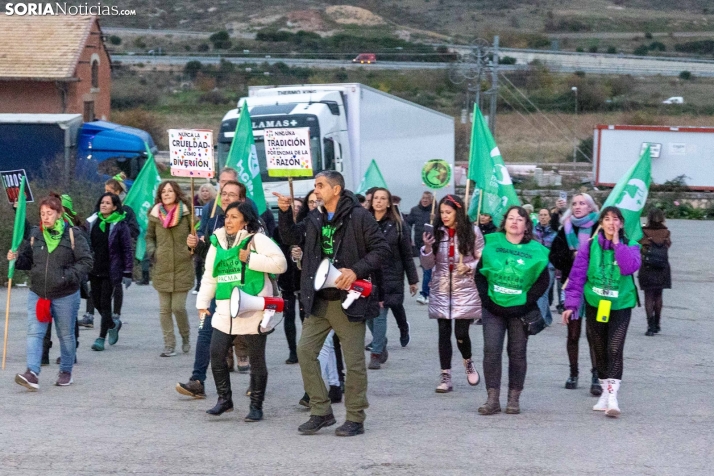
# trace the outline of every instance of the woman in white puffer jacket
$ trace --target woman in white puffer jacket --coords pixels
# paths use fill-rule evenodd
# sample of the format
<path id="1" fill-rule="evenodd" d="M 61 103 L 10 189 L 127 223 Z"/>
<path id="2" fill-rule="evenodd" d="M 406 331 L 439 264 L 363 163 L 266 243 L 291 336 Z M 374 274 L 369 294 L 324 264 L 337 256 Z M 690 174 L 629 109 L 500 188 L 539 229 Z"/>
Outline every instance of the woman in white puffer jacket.
<path id="1" fill-rule="evenodd" d="M 243 313 L 232 319 L 230 313 L 230 296 L 233 288 L 238 287 L 245 293 L 255 296 L 273 296 L 274 288 L 268 273 L 279 274 L 286 272 L 287 262 L 279 246 L 262 232 L 259 218 L 249 203 L 234 202 L 225 209 L 225 227 L 215 231 L 211 239 L 211 246 L 206 257 L 204 273 L 196 305 L 200 316 L 207 314 L 211 299 L 216 298 L 216 310 L 211 323 L 214 329 L 211 340 L 211 367 L 219 399 L 217 405 L 206 412 L 216 416 L 233 409 L 229 372 L 225 357 L 236 335 L 245 340 L 251 364 L 251 401 L 249 414 L 245 417 L 245 421 L 258 421 L 262 419 L 262 407 L 268 375 L 265 359 L 266 334 L 259 334 L 258 329 L 263 316 L 263 311 Z"/>

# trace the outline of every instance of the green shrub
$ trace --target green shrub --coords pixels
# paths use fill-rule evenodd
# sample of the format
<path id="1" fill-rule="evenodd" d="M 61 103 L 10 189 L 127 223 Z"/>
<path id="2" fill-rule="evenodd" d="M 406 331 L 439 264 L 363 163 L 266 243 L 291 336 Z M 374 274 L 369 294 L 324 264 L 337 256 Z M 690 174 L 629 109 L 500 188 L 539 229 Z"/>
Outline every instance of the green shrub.
<path id="1" fill-rule="evenodd" d="M 617 54 L 617 51 L 616 47 L 612 46 L 609 46 L 607 49 L 607 53 L 610 54 Z"/>
<path id="2" fill-rule="evenodd" d="M 186 62 L 184 69 L 184 73 L 188 75 L 191 79 L 195 79 L 198 73 L 202 70 L 203 66 L 201 62 L 196 60 Z"/>
<path id="3" fill-rule="evenodd" d="M 692 73 L 689 71 L 683 71 L 679 73 L 679 78 L 683 80 L 691 80 L 692 78 Z"/>
<path id="4" fill-rule="evenodd" d="M 115 35 L 111 35 L 109 38 L 109 42 L 113 45 L 120 45 L 122 41 L 120 37 Z"/>
<path id="5" fill-rule="evenodd" d="M 503 57 L 499 58 L 499 64 L 508 65 L 513 65 L 517 63 L 516 58 L 505 56 Z"/>
<path id="6" fill-rule="evenodd" d="M 638 46 L 633 52 L 634 55 L 641 56 L 645 56 L 648 54 L 649 50 L 647 46 L 643 44 L 643 45 Z"/>

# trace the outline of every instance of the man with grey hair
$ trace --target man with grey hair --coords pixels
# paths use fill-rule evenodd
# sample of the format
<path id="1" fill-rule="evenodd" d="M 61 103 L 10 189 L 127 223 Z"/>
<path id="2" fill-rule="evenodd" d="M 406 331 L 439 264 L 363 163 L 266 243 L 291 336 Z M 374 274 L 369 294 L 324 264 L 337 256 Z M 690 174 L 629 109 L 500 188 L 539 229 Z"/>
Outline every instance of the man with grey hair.
<path id="1" fill-rule="evenodd" d="M 299 223 L 293 223 L 290 198 L 274 193 L 278 198 L 280 234 L 286 245 L 300 246 L 303 251 L 301 282 L 301 299 L 306 316 L 297 352 L 305 389 L 309 397 L 312 417 L 297 429 L 301 434 L 314 434 L 322 428 L 336 423 L 326 388 L 322 378 L 318 355 L 330 330 L 334 330 L 341 343 L 347 372 L 345 394 L 346 422 L 336 430 L 336 436 L 352 436 L 364 433 L 365 409 L 369 406 L 366 395 L 367 379 L 364 350 L 365 321 L 378 316 L 381 290 L 377 282 L 369 297 L 356 299 L 347 309 L 342 309 L 342 302 L 354 281 L 358 279 L 370 279 L 379 282 L 381 266 L 390 258 L 390 249 L 371 213 L 360 206 L 352 192 L 345 190 L 344 176 L 334 171 L 324 171 L 316 175 L 314 193 L 321 204 Z M 326 257 L 341 274 L 335 281 L 336 288 L 327 288 L 316 291 L 314 281 L 320 264 Z"/>

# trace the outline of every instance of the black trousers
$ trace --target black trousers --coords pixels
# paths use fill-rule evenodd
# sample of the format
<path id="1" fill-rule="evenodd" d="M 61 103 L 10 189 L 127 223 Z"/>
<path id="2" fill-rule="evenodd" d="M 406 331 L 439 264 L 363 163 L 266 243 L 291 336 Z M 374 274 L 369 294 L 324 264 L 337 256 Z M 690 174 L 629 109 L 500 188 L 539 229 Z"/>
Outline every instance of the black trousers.
<path id="1" fill-rule="evenodd" d="M 237 336 L 228 334 L 214 328 L 211 338 L 210 351 L 210 361 L 217 392 L 220 397 L 228 400 L 232 396 L 229 370 L 225 357 Z M 246 345 L 251 366 L 251 375 L 260 376 L 268 376 L 265 356 L 265 352 L 267 339 L 267 335 L 250 334 L 238 337 Z"/>
<path id="2" fill-rule="evenodd" d="M 107 331 L 115 326 L 112 317 L 112 296 L 114 289 L 109 277 L 90 276 L 91 291 L 92 297 L 92 302 L 99 312 L 101 316 L 100 338 L 106 338 Z"/>
<path id="3" fill-rule="evenodd" d="M 406 313 L 403 304 L 399 304 L 391 306 L 393 305 L 388 306 L 391 310 L 394 316 L 396 322 L 399 329 L 405 331 L 408 329 L 408 325 Z"/>
<path id="4" fill-rule="evenodd" d="M 439 347 L 439 353 L 441 369 L 444 370 L 451 369 L 451 363 L 453 350 L 451 341 L 452 321 L 454 321 L 454 335 L 456 339 L 458 348 L 461 354 L 463 359 L 470 359 L 472 355 L 469 328 L 473 320 L 469 319 L 437 319 L 438 325 Z"/>
<path id="5" fill-rule="evenodd" d="M 493 314 L 482 308 L 482 322 L 484 341 L 484 375 L 487 389 L 500 389 L 502 372 L 502 357 L 504 338 L 508 334 L 507 352 L 508 356 L 509 376 L 508 389 L 523 390 L 527 368 L 526 356 L 528 336 L 521 320 L 516 317 L 502 317 Z"/>
<path id="6" fill-rule="evenodd" d="M 113 314 L 121 315 L 121 312 L 123 303 L 123 299 L 124 291 L 123 284 L 120 282 L 114 287 L 113 292 Z"/>
<path id="7" fill-rule="evenodd" d="M 570 375 L 575 377 L 579 376 L 579 367 L 578 363 L 579 357 L 579 343 L 583 325 L 584 318 L 572 319 L 567 323 L 567 331 L 566 348 L 568 355 L 570 367 Z M 590 353 L 591 361 L 591 368 L 596 369 L 595 359 L 595 355 L 589 330 L 586 325 L 586 336 Z"/>
<path id="8" fill-rule="evenodd" d="M 608 323 L 604 323 L 596 321 L 597 308 L 586 304 L 586 319 L 592 342 L 592 347 L 594 351 L 596 368 L 600 379 L 622 379 L 623 369 L 623 357 L 625 340 L 631 316 L 631 308 L 611 311 Z"/>
<path id="9" fill-rule="evenodd" d="M 304 310 L 299 302 L 295 293 L 291 291 L 282 291 L 281 294 L 284 301 L 284 305 L 283 320 L 284 330 L 290 353 L 292 355 L 296 355 L 296 346 L 297 332 L 295 316 L 296 318 L 296 308 L 298 308 L 300 321 L 303 322 L 305 318 Z"/>

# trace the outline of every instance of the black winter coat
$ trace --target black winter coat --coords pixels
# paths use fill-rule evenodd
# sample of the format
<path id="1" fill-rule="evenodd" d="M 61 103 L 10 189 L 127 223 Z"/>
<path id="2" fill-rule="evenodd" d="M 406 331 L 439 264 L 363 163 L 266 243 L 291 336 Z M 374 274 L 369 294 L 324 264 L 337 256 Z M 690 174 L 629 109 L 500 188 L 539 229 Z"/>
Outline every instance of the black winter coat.
<path id="1" fill-rule="evenodd" d="M 668 250 L 671 245 L 671 239 L 669 230 L 664 225 L 656 228 L 643 227 L 643 237 L 639 242 L 641 246 L 642 264 L 639 270 L 638 275 L 639 285 L 642 290 L 658 290 L 671 288 L 671 270 L 669 260 L 664 268 L 656 268 L 645 264 L 644 258 L 650 246 L 654 243 L 658 245 L 664 245 Z"/>
<path id="2" fill-rule="evenodd" d="M 109 251 L 109 278 L 112 285 L 116 285 L 122 282 L 123 277 L 131 278 L 133 273 L 134 249 L 131 237 L 130 225 L 125 219 L 109 225 L 108 245 Z M 87 233 L 90 237 L 89 241 L 91 249 L 91 231 L 93 227 L 98 225 L 98 218 L 96 214 L 87 220 Z"/>
<path id="3" fill-rule="evenodd" d="M 391 255 L 388 261 L 383 263 L 382 270 L 383 303 L 385 307 L 399 305 L 404 302 L 404 279 L 405 271 L 409 285 L 418 283 L 418 276 L 413 259 L 411 246 L 407 228 L 401 223 L 401 230 L 391 217 L 385 216 L 378 224 L 391 250 Z"/>
<path id="4" fill-rule="evenodd" d="M 273 238 L 280 248 L 286 258 L 287 264 L 287 271 L 284 273 L 279 275 L 277 279 L 278 284 L 282 292 L 292 293 L 300 290 L 300 286 L 301 270 L 297 268 L 297 263 L 293 261 L 290 250 L 291 246 L 285 244 L 283 241 L 278 228 L 276 227 L 273 234 Z"/>
<path id="5" fill-rule="evenodd" d="M 414 235 L 414 243 L 413 256 L 419 256 L 419 250 L 423 245 L 423 240 L 424 224 L 430 223 L 432 206 L 424 207 L 419 204 L 411 209 L 405 220 L 409 227 L 409 232 L 413 227 Z"/>
<path id="6" fill-rule="evenodd" d="M 562 280 L 563 284 L 568 277 L 575 260 L 575 250 L 570 250 L 565 234 L 565 227 L 561 227 L 554 240 L 550 249 L 549 259 L 551 264 L 557 269 L 561 271 Z M 591 230 L 591 238 L 598 227 L 593 226 Z M 574 225 L 573 229 L 577 236 L 579 228 Z"/>
<path id="7" fill-rule="evenodd" d="M 371 213 L 362 207 L 350 191 L 344 191 L 339 200 L 332 222 L 336 227 L 334 236 L 335 250 L 333 263 L 336 268 L 349 268 L 355 273 L 358 279 L 371 279 L 376 283 L 381 272 L 381 266 L 390 259 L 389 247 Z M 322 207 L 318 207 L 299 223 L 293 223 L 291 210 L 279 212 L 279 224 L 280 234 L 287 246 L 296 245 L 301 247 L 303 251 L 301 282 L 301 300 L 307 317 L 311 314 L 315 301 L 314 278 L 320 263 L 323 260 L 321 242 L 323 224 L 328 222 L 327 213 Z M 358 298 L 345 312 L 350 322 L 359 322 L 376 317 L 379 313 L 379 292 L 373 291 L 367 299 Z M 340 291 L 343 301 L 346 297 L 346 291 Z"/>
<path id="8" fill-rule="evenodd" d="M 31 240 L 24 242 L 18 254 L 16 269 L 21 270 L 30 270 L 31 278 L 31 290 L 40 297 L 48 299 L 56 299 L 70 295 L 78 291 L 82 281 L 92 268 L 93 260 L 85 235 L 78 227 L 73 227 L 74 249 L 72 247 L 69 229 L 66 225 L 60 242 L 57 247 L 52 253 L 48 253 L 47 246 L 42 233 L 38 225 L 31 228 L 30 236 Z"/>

